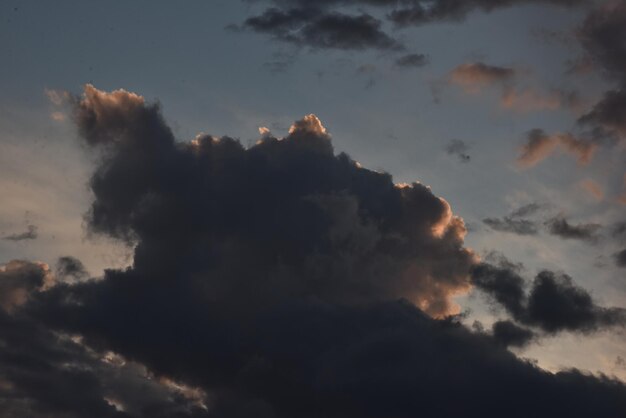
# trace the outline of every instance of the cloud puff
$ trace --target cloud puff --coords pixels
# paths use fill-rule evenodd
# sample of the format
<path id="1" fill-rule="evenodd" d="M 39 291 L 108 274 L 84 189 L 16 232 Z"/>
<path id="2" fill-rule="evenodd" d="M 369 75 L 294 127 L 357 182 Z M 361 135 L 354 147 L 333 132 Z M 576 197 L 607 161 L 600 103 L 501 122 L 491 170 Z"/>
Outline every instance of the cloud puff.
<path id="1" fill-rule="evenodd" d="M 525 347 L 532 341 L 535 336 L 531 330 L 521 327 L 510 321 L 498 321 L 493 324 L 492 329 L 493 338 L 500 344 L 506 347 Z"/>
<path id="2" fill-rule="evenodd" d="M 626 322 L 626 310 L 619 308 L 604 308 L 596 305 L 588 292 L 577 286 L 569 276 L 548 271 L 543 271 L 538 274 L 533 281 L 529 291 L 525 290 L 527 286 L 525 280 L 519 275 L 519 269 L 510 264 L 503 264 L 496 266 L 483 262 L 475 267 L 472 274 L 474 284 L 480 289 L 489 295 L 510 314 L 517 321 L 523 324 L 536 327 L 548 333 L 555 333 L 563 331 L 584 332 L 591 332 L 603 328 L 615 326 L 624 326 Z"/>
<path id="3" fill-rule="evenodd" d="M 12 311 L 16 307 L 25 303 L 28 297 L 33 291 L 42 289 L 50 280 L 49 271 L 47 265 L 40 263 L 32 263 L 20 260 L 14 260 L 4 265 L 0 266 L 0 308 L 8 312 Z"/>
<path id="4" fill-rule="evenodd" d="M 395 185 L 389 175 L 365 169 L 344 154 L 335 155 L 328 132 L 314 115 L 295 123 L 286 138 L 275 138 L 266 132 L 256 145 L 246 148 L 232 138 L 203 135 L 190 142 L 176 141 L 156 105 L 146 103 L 138 96 L 121 90 L 108 94 L 88 86 L 83 97 L 75 100 L 75 120 L 85 141 L 100 157 L 90 184 L 95 198 L 87 218 L 91 230 L 135 243 L 133 266 L 123 270 L 107 270 L 103 278 L 70 282 L 60 280 L 51 288 L 32 291 L 15 315 L 2 322 L 33 337 L 0 346 L 0 359 L 17 356 L 12 347 L 32 348 L 23 363 L 14 363 L 2 386 L 16 388 L 7 408 L 20 408 L 19 398 L 38 409 L 21 415 L 105 416 L 310 417 L 368 416 L 372 417 L 447 416 L 457 415 L 495 417 L 515 404 L 517 414 L 538 416 L 621 416 L 626 412 L 626 386 L 609 378 L 588 376 L 574 370 L 551 374 L 519 359 L 505 349 L 502 337 L 470 331 L 452 318 L 434 319 L 455 311 L 449 299 L 479 281 L 468 274 L 477 259 L 463 244 L 464 228 L 447 203 L 422 184 Z M 557 296 L 540 281 L 527 301 L 523 291 L 517 294 L 519 314 L 527 312 L 531 325 L 549 329 L 553 321 L 568 329 L 605 324 L 605 311 L 570 290 L 573 286 L 556 278 Z M 165 389 L 162 406 L 122 388 L 128 374 L 110 372 L 127 360 L 143 366 L 163 385 L 149 386 L 151 395 Z M 173 397 L 170 380 L 206 393 L 206 402 L 197 408 L 197 397 Z M 561 307 L 558 314 L 541 310 L 545 293 Z M 508 306 L 515 306 L 516 281 L 512 275 L 513 296 L 501 296 Z M 71 342 L 57 340 L 59 335 L 80 336 Z M 101 353 L 105 366 L 97 367 L 92 360 Z M 38 351 L 50 349 L 62 354 L 56 357 Z M 43 363 L 45 372 L 32 372 Z"/>
<path id="5" fill-rule="evenodd" d="M 546 110 L 554 110 L 563 108 L 576 110 L 583 106 L 577 92 L 573 91 L 553 90 L 545 93 L 532 89 L 526 89 L 520 90 L 512 88 L 506 88 L 503 91 L 500 101 L 500 106 L 506 109 L 517 110 L 523 112 Z"/>
<path id="6" fill-rule="evenodd" d="M 456 139 L 452 140 L 446 145 L 445 150 L 448 155 L 453 155 L 457 157 L 461 163 L 465 163 L 469 162 L 471 158 L 468 153 L 469 147 L 464 141 Z"/>
<path id="7" fill-rule="evenodd" d="M 583 139 L 577 138 L 568 133 L 550 135 L 539 129 L 534 129 L 528 132 L 526 142 L 522 147 L 520 154 L 517 158 L 517 162 L 519 166 L 526 168 L 534 166 L 558 150 L 562 150 L 576 157 L 579 164 L 587 164 L 592 158 L 597 148 L 597 144 Z"/>
<path id="8" fill-rule="evenodd" d="M 38 229 L 36 225 L 29 224 L 26 231 L 24 232 L 11 234 L 3 237 L 4 240 L 14 241 L 33 240 L 38 238 Z"/>
<path id="9" fill-rule="evenodd" d="M 626 267 L 626 249 L 624 249 L 614 254 L 615 261 L 617 266 L 622 267 Z"/>
<path id="10" fill-rule="evenodd" d="M 444 21 L 461 21 L 470 13 L 476 10 L 488 12 L 500 8 L 529 3 L 542 3 L 565 6 L 584 4 L 585 0 L 469 0 L 465 1 L 447 0 L 326 0 L 313 2 L 300 0 L 266 0 L 271 5 L 260 14 L 247 18 L 240 27 L 260 33 L 272 36 L 275 40 L 323 49 L 364 50 L 373 49 L 398 51 L 404 49 L 402 43 L 388 34 L 383 28 L 381 21 L 373 16 L 380 14 L 380 10 L 387 11 L 384 18 L 397 27 Z M 396 63 L 401 67 L 414 67 L 423 65 L 420 54 L 412 54 L 399 59 Z M 354 11 L 360 14 L 347 14 Z M 236 24 L 229 27 L 237 28 Z M 404 59 L 404 65 L 400 62 Z"/>
<path id="11" fill-rule="evenodd" d="M 618 140 L 624 140 L 626 136 L 626 68 L 626 47 L 622 41 L 626 35 L 626 3 L 619 1 L 609 1 L 598 6 L 589 14 L 578 30 L 578 37 L 587 54 L 587 58 L 606 75 L 617 82 L 616 88 L 607 91 L 601 100 L 586 114 L 578 120 L 583 126 L 591 126 L 594 130 L 596 135 L 603 137 L 608 136 Z"/>
<path id="12" fill-rule="evenodd" d="M 478 10 L 486 12 L 490 12 L 497 9 L 511 6 L 532 3 L 541 3 L 552 4 L 562 6 L 575 6 L 584 3 L 584 0 L 474 0 L 458 1 L 448 0 L 426 1 L 428 0 L 404 1 L 404 7 L 400 7 L 392 11 L 389 15 L 389 19 L 399 26 L 418 25 L 435 22 L 448 21 L 462 21 L 472 12 Z M 387 4 L 396 2 L 382 1 Z"/>
<path id="13" fill-rule="evenodd" d="M 261 15 L 248 18 L 244 23 L 244 27 L 259 33 L 269 34 L 276 40 L 322 49 L 359 50 L 369 49 L 392 50 L 402 50 L 403 46 L 399 41 L 386 34 L 381 28 L 382 22 L 368 14 L 350 15 L 337 12 L 330 12 L 308 7 L 285 10 L 270 8 L 264 11 Z"/>
<path id="14" fill-rule="evenodd" d="M 63 279 L 78 280 L 87 278 L 89 274 L 82 262 L 76 258 L 71 256 L 63 256 L 58 259 L 56 264 L 55 273 L 58 278 Z"/>
<path id="15" fill-rule="evenodd" d="M 403 55 L 395 60 L 395 66 L 401 68 L 419 68 L 424 66 L 428 64 L 428 57 L 423 54 L 419 54 L 413 53 L 411 54 Z"/>
<path id="16" fill-rule="evenodd" d="M 531 215 L 542 209 L 542 205 L 535 203 L 529 203 L 514 210 L 507 216 L 500 218 L 494 218 L 492 217 L 483 219 L 483 223 L 484 223 L 496 231 L 512 233 L 520 235 L 534 235 L 538 233 L 538 228 L 536 222 L 532 220 L 523 218 Z"/>
<path id="17" fill-rule="evenodd" d="M 565 239 L 585 240 L 586 241 L 595 242 L 598 238 L 597 233 L 601 226 L 601 225 L 593 223 L 579 224 L 570 224 L 564 216 L 558 216 L 546 221 L 549 233 Z"/>
<path id="18" fill-rule="evenodd" d="M 487 218 L 483 219 L 483 223 L 484 223 L 496 231 L 513 233 L 519 235 L 533 235 L 537 234 L 538 230 L 535 222 L 525 219 L 518 219 L 508 216 L 501 218 Z"/>
<path id="19" fill-rule="evenodd" d="M 514 77 L 516 73 L 514 69 L 505 67 L 494 66 L 479 62 L 461 64 L 451 71 L 449 78 L 451 83 L 458 85 L 464 89 L 467 93 L 478 93 L 482 88 L 494 85 L 502 85 L 511 81 Z"/>
<path id="20" fill-rule="evenodd" d="M 596 182 L 591 179 L 584 179 L 579 183 L 580 187 L 596 200 L 601 201 L 604 199 L 604 192 L 601 186 Z"/>

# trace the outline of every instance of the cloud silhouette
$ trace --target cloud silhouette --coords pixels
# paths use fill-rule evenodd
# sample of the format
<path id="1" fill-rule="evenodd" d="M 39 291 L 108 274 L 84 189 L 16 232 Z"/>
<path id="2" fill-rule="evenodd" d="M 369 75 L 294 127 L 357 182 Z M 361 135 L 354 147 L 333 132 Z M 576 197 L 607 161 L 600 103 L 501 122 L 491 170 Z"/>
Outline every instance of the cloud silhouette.
<path id="1" fill-rule="evenodd" d="M 46 287 L 39 278 L 26 288 L 26 297 L 0 316 L 0 330 L 9 343 L 0 345 L 0 370 L 11 370 L 1 376 L 2 412 L 32 416 L 217 417 L 320 417 L 360 416 L 375 417 L 444 416 L 497 417 L 515 405 L 515 414 L 545 417 L 621 416 L 626 412 L 626 387 L 620 382 L 571 370 L 553 374 L 519 359 L 504 347 L 522 343 L 519 330 L 498 325 L 492 334 L 474 333 L 455 320 L 452 297 L 475 286 L 491 290 L 513 315 L 546 331 L 587 329 L 608 325 L 614 311 L 599 307 L 567 279 L 542 273 L 528 297 L 514 272 L 491 281 L 489 269 L 477 276 L 475 255 L 463 245 L 464 227 L 449 205 L 421 183 L 394 184 L 390 175 L 365 169 L 345 154 L 335 154 L 328 131 L 313 114 L 294 123 L 285 138 L 277 138 L 265 131 L 257 144 L 246 148 L 233 138 L 204 135 L 189 142 L 177 141 L 162 117 L 159 106 L 123 90 L 107 93 L 86 85 L 83 97 L 74 97 L 74 118 L 82 138 L 99 159 L 90 183 L 94 198 L 86 220 L 91 231 L 134 243 L 133 265 L 126 269 L 108 269 L 101 278 L 74 281 L 58 280 Z M 133 381 L 131 363 L 148 370 Z M 28 347 L 27 353 L 16 353 L 13 347 Z M 60 266 L 76 265 L 75 260 L 64 260 Z M 135 383 L 149 380 L 144 391 Z"/>

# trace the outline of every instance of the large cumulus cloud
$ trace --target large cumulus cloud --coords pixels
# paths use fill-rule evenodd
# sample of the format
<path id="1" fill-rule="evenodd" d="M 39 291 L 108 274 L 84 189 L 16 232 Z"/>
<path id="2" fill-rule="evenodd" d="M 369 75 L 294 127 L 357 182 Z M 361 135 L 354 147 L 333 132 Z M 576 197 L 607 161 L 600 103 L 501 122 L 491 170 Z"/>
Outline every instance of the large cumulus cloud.
<path id="1" fill-rule="evenodd" d="M 422 184 L 396 185 L 388 174 L 367 170 L 344 154 L 335 155 L 328 131 L 313 114 L 295 122 L 286 138 L 274 138 L 266 132 L 256 145 L 246 148 L 233 138 L 202 135 L 190 142 L 177 142 L 162 117 L 158 106 L 122 89 L 108 94 L 88 85 L 83 96 L 74 100 L 75 119 L 82 137 L 100 156 L 90 184 L 95 198 L 87 217 L 90 229 L 135 244 L 133 266 L 123 270 L 108 270 L 102 278 L 86 280 L 83 273 L 44 288 L 38 280 L 13 312 L 5 315 L 19 330 L 33 323 L 34 347 L 42 345 L 76 354 L 45 363 L 53 371 L 75 363 L 87 374 L 81 388 L 57 386 L 61 394 L 51 396 L 26 386 L 0 409 L 17 408 L 24 398 L 50 416 L 157 416 L 154 409 L 168 416 L 260 417 L 368 417 L 511 416 L 620 416 L 626 412 L 626 387 L 610 378 L 588 376 L 576 370 L 552 374 L 520 360 L 502 346 L 524 344 L 530 334 L 510 325 L 498 325 L 492 335 L 473 333 L 450 317 L 435 320 L 456 311 L 450 297 L 469 290 L 475 257 L 463 244 L 464 228 L 447 203 Z M 191 388 L 201 388 L 202 396 L 189 396 L 190 389 L 158 408 L 149 396 L 125 396 L 108 388 L 123 384 L 107 377 L 110 369 L 96 366 L 99 353 L 111 353 L 148 369 L 155 382 L 180 382 Z M 61 260 L 59 272 L 80 267 L 76 259 Z M 4 375 L 6 387 L 16 387 L 17 377 Z M 149 392 L 174 391 L 164 383 Z M 526 302 L 519 303 L 520 312 L 530 309 Z M 81 336 L 76 340 L 58 340 L 63 336 Z M 136 407 L 143 402 L 153 409 Z"/>
<path id="2" fill-rule="evenodd" d="M 184 265 L 189 272 L 206 274 L 203 286 L 226 297 L 261 300 L 285 295 L 312 298 L 343 303 L 365 303 L 406 297 L 434 316 L 450 313 L 449 295 L 468 289 L 467 270 L 474 256 L 463 245 L 464 228 L 462 220 L 452 215 L 449 205 L 422 184 L 395 185 L 388 174 L 364 169 L 344 154 L 334 155 L 330 137 L 318 119 L 312 114 L 294 124 L 286 138 L 280 139 L 266 135 L 253 147 L 246 149 L 237 141 L 227 137 L 200 136 L 191 142 L 177 144 L 155 105 L 145 105 L 140 97 L 121 91 L 105 94 L 88 85 L 84 97 L 77 105 L 77 123 L 87 142 L 101 147 L 103 161 L 90 182 L 96 198 L 90 212 L 90 225 L 94 230 L 136 242 L 135 270 L 165 274 Z M 247 280 L 245 295 L 240 284 L 224 279 L 231 276 Z"/>

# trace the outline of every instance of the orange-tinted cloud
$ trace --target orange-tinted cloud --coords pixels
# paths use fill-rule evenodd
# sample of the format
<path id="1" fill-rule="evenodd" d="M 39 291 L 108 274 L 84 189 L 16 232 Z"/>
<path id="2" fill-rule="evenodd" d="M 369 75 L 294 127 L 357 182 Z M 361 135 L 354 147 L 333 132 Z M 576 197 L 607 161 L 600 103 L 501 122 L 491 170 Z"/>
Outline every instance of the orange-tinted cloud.
<path id="1" fill-rule="evenodd" d="M 604 199 L 604 191 L 602 187 L 596 182 L 591 179 L 583 179 L 578 185 L 596 200 L 601 201 Z"/>
<path id="2" fill-rule="evenodd" d="M 558 150 L 564 151 L 572 155 L 577 159 L 578 163 L 583 165 L 589 163 L 593 156 L 597 148 L 597 144 L 575 137 L 568 133 L 558 133 L 549 135 L 540 129 L 533 129 L 528 134 L 526 143 L 522 146 L 520 154 L 517 159 L 518 165 L 525 168 L 531 167 L 537 164 Z"/>
<path id="3" fill-rule="evenodd" d="M 498 84 L 502 84 L 511 81 L 515 74 L 515 69 L 488 65 L 480 62 L 462 64 L 456 67 L 450 74 L 450 82 L 459 86 L 467 93 L 477 93 L 483 88 Z"/>
<path id="4" fill-rule="evenodd" d="M 526 89 L 520 90 L 509 88 L 503 91 L 500 102 L 502 108 L 524 112 L 544 110 L 555 110 L 563 108 L 577 110 L 581 107 L 581 101 L 576 92 L 568 92 L 560 90 L 553 90 L 545 93 L 534 89 Z"/>

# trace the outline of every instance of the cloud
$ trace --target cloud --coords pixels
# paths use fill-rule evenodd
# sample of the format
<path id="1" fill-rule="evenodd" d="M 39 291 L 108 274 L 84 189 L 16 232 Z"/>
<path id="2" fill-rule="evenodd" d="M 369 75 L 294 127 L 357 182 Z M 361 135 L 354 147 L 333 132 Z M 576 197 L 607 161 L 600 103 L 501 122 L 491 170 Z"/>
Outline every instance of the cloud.
<path id="1" fill-rule="evenodd" d="M 626 267 L 626 249 L 624 249 L 614 254 L 614 256 L 615 262 L 618 267 Z"/>
<path id="2" fill-rule="evenodd" d="M 573 91 L 553 90 L 546 93 L 538 91 L 534 89 L 526 89 L 520 90 L 512 88 L 505 88 L 500 99 L 500 106 L 504 108 L 524 112 L 547 110 L 555 110 L 563 108 L 575 110 L 580 108 L 582 104 L 577 92 Z"/>
<path id="3" fill-rule="evenodd" d="M 364 169 L 344 154 L 334 155 L 330 136 L 316 115 L 308 115 L 291 126 L 288 136 L 280 139 L 265 134 L 253 148 L 245 149 L 239 142 L 227 137 L 200 136 L 191 143 L 178 144 L 163 121 L 157 106 L 147 105 L 138 96 L 122 91 L 103 93 L 87 85 L 84 96 L 76 105 L 76 120 L 87 144 L 101 147 L 103 161 L 91 180 L 91 187 L 96 197 L 89 215 L 91 230 L 131 241 L 138 241 L 135 263 L 150 270 L 167 270 L 189 258 L 190 268 L 217 268 L 196 250 L 186 255 L 184 248 L 198 247 L 197 238 L 212 253 L 221 254 L 222 264 L 235 263 L 241 269 L 241 253 L 250 257 L 244 275 L 261 275 L 284 285 L 284 292 L 341 302 L 362 303 L 406 297 L 433 315 L 444 315 L 453 309 L 450 299 L 454 294 L 469 290 L 467 272 L 475 256 L 462 245 L 465 230 L 462 220 L 452 215 L 449 205 L 422 184 L 394 185 L 389 175 Z M 258 282 L 259 289 L 248 291 L 257 301 L 265 290 Z M 208 281 L 207 284 L 228 293 L 235 290 Z M 199 183 L 195 177 L 204 178 L 206 169 L 213 174 Z M 344 219 L 353 220 L 351 229 L 345 229 Z M 205 242 L 204 233 L 213 238 Z M 178 247 L 181 253 L 172 252 Z"/>
<path id="4" fill-rule="evenodd" d="M 529 216 L 534 214 L 543 208 L 543 205 L 534 202 L 522 206 L 516 209 L 511 212 L 510 216 L 514 218 L 519 217 Z"/>
<path id="5" fill-rule="evenodd" d="M 15 260 L 4 265 L 0 266 L 0 307 L 5 311 L 10 312 L 16 307 L 25 303 L 30 293 L 36 290 L 42 289 L 49 280 L 49 273 L 48 268 L 45 264 L 39 263 L 32 263 L 20 260 Z"/>
<path id="6" fill-rule="evenodd" d="M 604 192 L 601 186 L 597 183 L 591 179 L 584 179 L 579 183 L 580 187 L 596 200 L 601 202 L 604 198 Z"/>
<path id="7" fill-rule="evenodd" d="M 525 219 L 518 219 L 508 216 L 501 218 L 487 218 L 483 219 L 483 223 L 484 223 L 496 231 L 513 233 L 519 235 L 536 235 L 538 231 L 535 222 Z"/>
<path id="8" fill-rule="evenodd" d="M 560 134 L 560 133 L 549 135 L 540 129 L 534 129 L 528 132 L 526 142 L 522 147 L 520 154 L 517 158 L 518 165 L 524 168 L 532 167 L 534 166 L 558 150 L 562 150 L 576 157 L 579 164 L 587 164 L 592 158 L 597 148 L 596 143 L 577 138 L 568 133 Z"/>
<path id="9" fill-rule="evenodd" d="M 506 321 L 498 321 L 493 324 L 492 329 L 493 339 L 504 347 L 516 347 L 521 348 L 527 346 L 532 341 L 535 336 L 531 330 L 521 327 L 510 321 L 504 320 Z"/>
<path id="10" fill-rule="evenodd" d="M 404 55 L 395 60 L 395 66 L 399 68 L 420 68 L 428 64 L 428 57 L 423 54 L 419 54 L 414 53 L 410 54 Z"/>
<path id="11" fill-rule="evenodd" d="M 452 155 L 457 157 L 461 163 L 465 163 L 469 162 L 471 158 L 468 153 L 469 147 L 463 140 L 453 139 L 446 145 L 445 150 L 448 155 Z"/>
<path id="12" fill-rule="evenodd" d="M 41 290 L 50 272 L 45 264 L 14 260 L 0 268 L 0 332 L 2 339 L 0 346 L 0 398 L 0 412 L 3 416 L 22 417 L 55 417 L 59 416 L 71 418 L 92 417 L 191 417 L 195 414 L 204 411 L 199 403 L 181 391 L 164 385 L 142 366 L 109 352 L 97 351 L 84 346 L 79 338 L 53 332 L 38 321 L 16 310 L 16 305 L 23 305 L 32 294 Z M 18 290 L 22 291 L 19 297 L 15 296 Z"/>
<path id="13" fill-rule="evenodd" d="M 599 102 L 586 114 L 580 117 L 579 122 L 584 126 L 589 126 L 594 130 L 596 135 L 602 137 L 610 137 L 620 141 L 626 138 L 626 65 L 626 47 L 621 40 L 626 36 L 626 3 L 619 1 L 610 1 L 600 5 L 590 12 L 578 31 L 578 37 L 587 54 L 587 58 L 607 76 L 617 82 L 616 88 L 607 91 Z"/>
<path id="14" fill-rule="evenodd" d="M 351 416 L 390 417 L 425 416 L 499 416 L 513 404 L 518 414 L 542 417 L 565 416 L 620 416 L 626 414 L 626 387 L 620 382 L 571 370 L 552 374 L 516 357 L 491 335 L 472 332 L 452 318 L 436 319 L 455 311 L 450 299 L 479 281 L 468 275 L 477 258 L 463 243 L 465 227 L 446 202 L 421 183 L 394 184 L 390 175 L 363 168 L 345 154 L 335 154 L 329 134 L 317 117 L 310 115 L 294 124 L 284 139 L 266 134 L 248 149 L 232 138 L 203 135 L 190 142 L 176 141 L 157 106 L 123 90 L 107 93 L 88 86 L 83 97 L 75 99 L 75 120 L 85 143 L 91 146 L 99 161 L 90 182 L 94 200 L 86 219 L 91 231 L 133 242 L 135 250 L 132 266 L 122 270 L 108 269 L 102 278 L 70 282 L 59 280 L 48 289 L 33 290 L 14 317 L 0 316 L 0 325 L 10 324 L 15 334 L 28 333 L 30 340 L 15 339 L 0 347 L 0 361 L 18 356 L 13 347 L 28 347 L 24 362 L 12 362 L 3 386 L 17 388 L 0 410 L 27 406 L 37 410 L 21 415 L 235 417 Z M 127 360 L 145 367 L 151 377 L 147 393 L 164 395 L 139 397 L 124 385 L 132 369 L 112 372 Z M 572 309 L 562 309 L 566 329 L 607 324 L 604 309 L 577 303 L 573 313 L 590 312 L 593 319 L 569 324 Z M 174 397 L 169 381 L 206 393 L 205 410 L 192 398 Z M 533 305 L 532 323 L 545 328 L 553 322 L 551 311 L 545 319 Z M 557 280 L 557 301 L 572 299 L 568 286 Z M 513 295 L 500 297 L 510 306 L 515 306 L 516 277 L 511 274 Z M 531 312 L 523 291 L 518 295 L 520 312 Z M 501 295 L 507 294 L 507 285 L 492 282 Z M 61 354 L 55 357 L 39 351 L 49 349 Z M 75 340 L 59 340 L 60 335 L 76 336 Z"/>
<path id="15" fill-rule="evenodd" d="M 529 291 L 525 290 L 527 286 L 524 279 L 520 275 L 519 269 L 509 264 L 502 264 L 498 266 L 482 263 L 475 267 L 472 274 L 474 284 L 500 305 L 517 321 L 526 325 L 536 327 L 547 333 L 553 334 L 563 331 L 580 332 L 587 333 L 614 326 L 624 326 L 626 322 L 626 310 L 619 308 L 606 308 L 596 305 L 589 293 L 575 284 L 570 276 L 545 270 L 539 273 L 533 281 Z"/>
<path id="16" fill-rule="evenodd" d="M 595 104 L 591 111 L 579 118 L 579 122 L 584 125 L 590 125 L 596 128 L 599 135 L 604 136 L 612 136 L 622 141 L 626 136 L 626 122 L 624 122 L 626 113 L 626 90 L 620 89 L 606 92 L 603 98 L 599 102 Z"/>
<path id="17" fill-rule="evenodd" d="M 371 49 L 398 51 L 404 48 L 400 42 L 386 34 L 381 28 L 382 22 L 369 14 L 349 15 L 337 12 L 329 12 L 307 7 L 285 10 L 270 8 L 264 11 L 261 15 L 248 18 L 242 26 L 256 32 L 271 35 L 274 39 L 285 42 L 322 49 L 358 50 Z"/>
<path id="18" fill-rule="evenodd" d="M 463 88 L 468 93 L 477 93 L 483 88 L 494 85 L 500 85 L 512 81 L 516 73 L 514 69 L 505 67 L 493 66 L 480 62 L 462 64 L 453 69 L 449 76 L 450 82 Z"/>
<path id="19" fill-rule="evenodd" d="M 543 206 L 537 203 L 530 203 L 518 208 L 514 210 L 507 216 L 500 218 L 484 218 L 482 222 L 489 226 L 496 231 L 512 233 L 520 235 L 534 235 L 538 233 L 536 222 L 528 219 L 524 219 L 523 217 L 532 215 L 541 210 Z"/>
<path id="20" fill-rule="evenodd" d="M 406 2 L 407 6 L 393 10 L 389 15 L 389 19 L 400 26 L 417 25 L 436 22 L 447 21 L 462 21 L 472 12 L 479 10 L 487 13 L 500 8 L 532 3 L 543 3 L 569 7 L 583 4 L 585 0 L 540 0 L 534 1 L 530 0 L 471 0 L 463 1 L 439 0 L 432 2 L 424 0 L 417 0 L 419 1 Z"/>
<path id="21" fill-rule="evenodd" d="M 382 30 L 382 22 L 372 16 L 380 14 L 380 10 L 387 11 L 384 18 L 397 27 L 436 22 L 460 21 L 473 11 L 480 10 L 487 12 L 500 8 L 529 3 L 541 3 L 565 6 L 574 6 L 585 3 L 585 0 L 471 0 L 467 1 L 445 0 L 326 0 L 313 2 L 300 0 L 266 0 L 271 6 L 265 9 L 261 14 L 247 18 L 240 27 L 271 36 L 276 40 L 323 49 L 352 49 L 356 50 L 373 49 L 398 51 L 403 49 L 402 44 Z M 421 60 L 409 59 L 414 61 L 409 66 L 421 66 Z M 360 15 L 345 14 L 356 10 Z M 236 25 L 229 25 L 230 28 L 241 28 Z"/>
<path id="22" fill-rule="evenodd" d="M 56 265 L 55 273 L 57 277 L 62 279 L 79 280 L 88 278 L 89 274 L 82 262 L 76 258 L 71 256 L 63 256 L 58 259 Z"/>
<path id="23" fill-rule="evenodd" d="M 625 205 L 626 205 L 626 174 L 624 174 L 623 181 L 623 191 L 617 198 L 618 203 Z"/>
<path id="24" fill-rule="evenodd" d="M 593 223 L 579 224 L 570 224 L 564 216 L 558 216 L 546 221 L 546 225 L 550 234 L 566 239 L 582 240 L 591 242 L 595 242 L 598 238 L 597 233 L 601 226 L 601 225 Z"/>
<path id="25" fill-rule="evenodd" d="M 11 234 L 3 237 L 4 240 L 14 241 L 33 240 L 38 238 L 38 229 L 35 225 L 29 224 L 27 227 L 27 231 L 24 232 Z"/>

